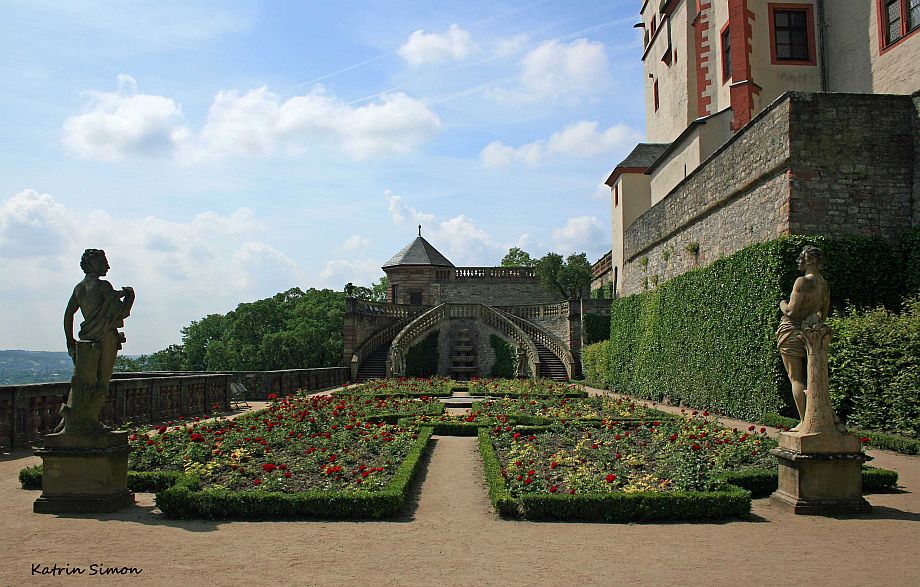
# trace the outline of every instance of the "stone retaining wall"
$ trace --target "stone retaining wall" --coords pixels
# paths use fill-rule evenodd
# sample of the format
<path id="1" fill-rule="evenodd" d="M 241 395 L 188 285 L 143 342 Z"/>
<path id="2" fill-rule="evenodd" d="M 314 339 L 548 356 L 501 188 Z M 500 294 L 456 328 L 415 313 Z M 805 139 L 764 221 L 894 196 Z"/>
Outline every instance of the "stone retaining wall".
<path id="1" fill-rule="evenodd" d="M 638 218 L 626 231 L 624 238 L 625 265 L 622 278 L 622 295 L 637 293 L 693 268 L 703 266 L 754 243 L 769 240 L 785 234 L 845 234 L 894 237 L 918 222 L 916 169 L 920 169 L 914 137 L 920 135 L 917 119 L 920 98 L 909 96 L 787 93 L 766 109 L 678 185 L 669 195 Z"/>

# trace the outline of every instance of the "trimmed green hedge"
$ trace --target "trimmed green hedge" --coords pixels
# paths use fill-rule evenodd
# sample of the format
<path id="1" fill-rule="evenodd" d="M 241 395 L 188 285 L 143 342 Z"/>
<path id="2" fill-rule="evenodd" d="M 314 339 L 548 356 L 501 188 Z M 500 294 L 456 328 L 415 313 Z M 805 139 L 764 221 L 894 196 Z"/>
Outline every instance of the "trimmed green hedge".
<path id="1" fill-rule="evenodd" d="M 128 471 L 127 480 L 128 491 L 154 493 L 168 488 L 176 484 L 182 476 L 178 471 L 154 471 L 146 472 Z M 43 465 L 36 465 L 20 469 L 19 474 L 19 480 L 23 489 L 42 489 Z"/>
<path id="2" fill-rule="evenodd" d="M 682 274 L 649 291 L 613 301 L 607 377 L 612 390 L 659 401 L 664 397 L 703 409 L 715 409 L 733 417 L 754 420 L 769 412 L 794 413 L 789 386 L 775 343 L 775 331 L 779 322 L 778 302 L 787 297 L 798 274 L 796 258 L 805 244 L 820 246 L 828 257 L 824 273 L 829 284 L 834 308 L 876 306 L 897 307 L 904 292 L 903 261 L 897 249 L 882 239 L 857 237 L 815 237 L 791 236 L 753 245 L 702 268 Z"/>
<path id="3" fill-rule="evenodd" d="M 490 499 L 493 507 L 499 515 L 512 516 L 517 513 L 517 502 L 508 490 L 501 473 L 501 467 L 491 441 L 489 430 L 481 427 L 478 432 L 479 449 L 483 464 L 483 468 Z"/>
<path id="4" fill-rule="evenodd" d="M 240 518 L 280 519 L 305 517 L 331 519 L 378 519 L 398 514 L 405 502 L 410 484 L 418 471 L 422 457 L 433 430 L 427 427 L 420 429 L 418 440 L 383 491 L 317 492 L 288 493 L 253 491 L 233 491 L 221 489 L 200 489 L 197 478 L 185 477 L 176 485 L 158 493 L 156 497 L 156 504 L 168 518 L 205 518 L 209 519 Z"/>
<path id="5" fill-rule="evenodd" d="M 753 499 L 769 497 L 778 487 L 778 469 L 773 469 L 749 469 L 727 472 L 721 475 L 720 479 L 732 485 L 745 489 L 751 493 Z M 864 494 L 873 493 L 881 493 L 893 491 L 897 488 L 898 472 L 866 466 L 862 467 L 862 488 Z"/>
<path id="6" fill-rule="evenodd" d="M 881 307 L 862 312 L 851 309 L 844 314 L 833 317 L 827 321 L 834 333 L 828 359 L 830 390 L 836 411 L 850 427 L 880 431 L 920 439 L 920 326 L 920 296 L 906 300 L 901 313 L 893 313 Z"/>
<path id="7" fill-rule="evenodd" d="M 912 438 L 873 431 L 861 430 L 848 430 L 851 434 L 863 438 L 869 438 L 869 446 L 876 449 L 889 450 L 903 454 L 913 455 L 920 454 L 920 439 Z M 799 424 L 799 420 L 770 413 L 763 416 L 758 423 L 779 428 L 791 428 Z"/>
<path id="8" fill-rule="evenodd" d="M 495 354 L 495 362 L 492 368 L 491 376 L 512 379 L 515 375 L 516 362 L 515 351 L 510 344 L 500 337 L 494 334 L 490 334 L 490 344 Z"/>
<path id="9" fill-rule="evenodd" d="M 583 373 L 585 380 L 584 384 L 601 389 L 607 389 L 610 383 L 608 379 L 610 367 L 610 340 L 606 340 L 583 347 L 581 355 Z"/>
<path id="10" fill-rule="evenodd" d="M 435 330 L 418 343 L 409 347 L 406 353 L 405 361 L 406 365 L 406 376 L 411 377 L 430 377 L 437 374 L 438 370 L 438 345 L 439 331 Z"/>

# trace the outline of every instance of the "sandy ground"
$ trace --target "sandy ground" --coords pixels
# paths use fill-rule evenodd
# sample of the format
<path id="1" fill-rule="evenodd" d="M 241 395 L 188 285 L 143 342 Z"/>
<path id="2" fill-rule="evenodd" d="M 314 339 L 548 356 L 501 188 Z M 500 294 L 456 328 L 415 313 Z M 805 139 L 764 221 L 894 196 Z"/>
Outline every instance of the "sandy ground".
<path id="1" fill-rule="evenodd" d="M 853 519 L 793 516 L 773 507 L 768 499 L 757 500 L 748 519 L 714 523 L 634 524 L 539 523 L 498 519 L 489 504 L 475 438 L 435 437 L 408 507 L 400 519 L 387 522 L 222 522 L 166 520 L 155 508 L 152 494 L 138 494 L 135 507 L 110 515 L 34 515 L 30 508 L 40 492 L 21 490 L 16 477 L 19 468 L 40 462 L 29 450 L 0 455 L 0 585 L 166 584 L 207 583 L 214 585 L 338 585 L 348 583 L 410 585 L 847 585 L 920 585 L 920 458 L 870 450 L 875 465 L 899 471 L 902 492 L 867 496 L 874 508 L 873 514 Z M 135 576 L 88 576 L 93 564 L 143 569 Z M 85 575 L 43 576 L 31 574 L 33 565 L 84 568 Z"/>

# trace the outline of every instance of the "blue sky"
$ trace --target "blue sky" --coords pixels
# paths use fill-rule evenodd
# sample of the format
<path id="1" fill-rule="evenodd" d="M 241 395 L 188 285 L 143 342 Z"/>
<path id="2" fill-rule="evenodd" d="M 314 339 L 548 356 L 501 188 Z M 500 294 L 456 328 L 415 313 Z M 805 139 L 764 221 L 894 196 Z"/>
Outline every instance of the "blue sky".
<path id="1" fill-rule="evenodd" d="M 116 2 L 8 0 L 0 8 L 0 271 L 0 348 L 64 349 L 60 318 L 71 289 L 82 277 L 78 258 L 85 247 L 107 250 L 113 286 L 133 285 L 139 297 L 126 328 L 129 354 L 151 352 L 180 341 L 179 329 L 195 319 L 296 286 L 341 288 L 345 283 L 368 284 L 383 276 L 380 265 L 412 239 L 420 222 L 425 236 L 456 265 L 495 265 L 510 246 L 521 246 L 532 254 L 586 252 L 593 261 L 610 248 L 609 193 L 601 184 L 613 167 L 645 135 L 637 0 L 401 2 L 395 0 L 324 2 Z"/>

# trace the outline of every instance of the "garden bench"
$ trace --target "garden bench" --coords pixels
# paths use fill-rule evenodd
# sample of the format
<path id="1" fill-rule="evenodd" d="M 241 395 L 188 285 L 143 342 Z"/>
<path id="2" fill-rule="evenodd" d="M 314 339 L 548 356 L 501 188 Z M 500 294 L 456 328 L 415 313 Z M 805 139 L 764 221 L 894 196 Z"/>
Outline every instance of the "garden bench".
<path id="1" fill-rule="evenodd" d="M 247 408 L 251 407 L 248 403 L 246 397 L 248 391 L 243 383 L 239 382 L 233 382 L 230 384 L 231 396 L 231 407 L 238 408 L 241 404 L 246 406 Z"/>

